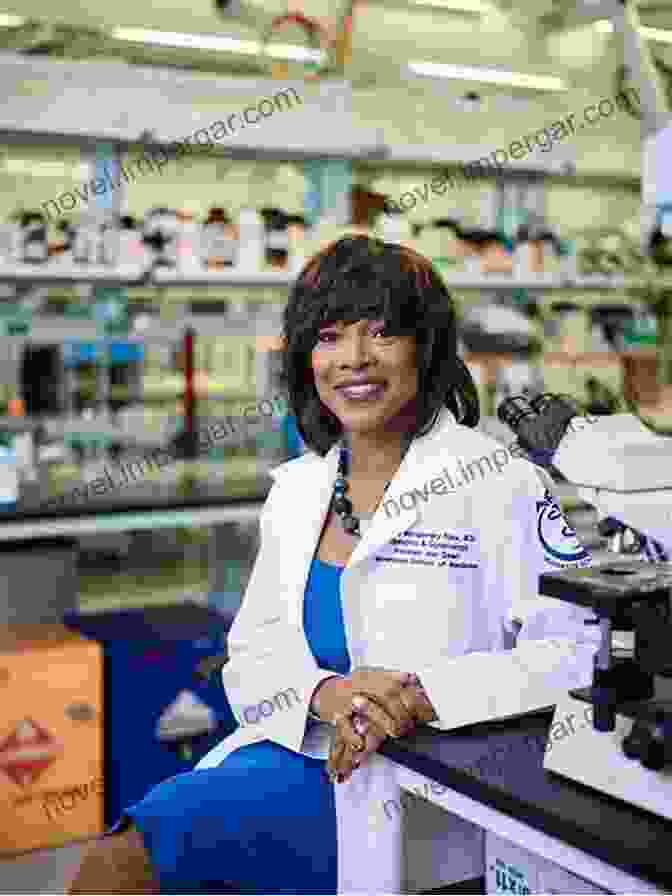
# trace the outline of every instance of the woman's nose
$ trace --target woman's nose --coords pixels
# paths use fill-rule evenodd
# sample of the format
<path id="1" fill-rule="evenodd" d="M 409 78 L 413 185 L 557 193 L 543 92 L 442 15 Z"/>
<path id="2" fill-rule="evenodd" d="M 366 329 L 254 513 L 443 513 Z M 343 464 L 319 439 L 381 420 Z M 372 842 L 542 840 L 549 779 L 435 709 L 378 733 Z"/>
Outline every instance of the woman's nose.
<path id="1" fill-rule="evenodd" d="M 370 360 L 370 347 L 368 338 L 365 333 L 351 333 L 341 342 L 341 363 L 348 366 L 357 367 L 362 366 Z"/>

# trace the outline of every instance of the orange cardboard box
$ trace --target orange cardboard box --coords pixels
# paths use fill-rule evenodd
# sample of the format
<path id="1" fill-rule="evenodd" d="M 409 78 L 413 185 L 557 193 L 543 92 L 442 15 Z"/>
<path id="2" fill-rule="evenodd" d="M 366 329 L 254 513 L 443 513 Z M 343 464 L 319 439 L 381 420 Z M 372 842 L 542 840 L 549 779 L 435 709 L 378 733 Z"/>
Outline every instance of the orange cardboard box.
<path id="1" fill-rule="evenodd" d="M 70 841 L 94 837 L 104 831 L 103 734 L 103 658 L 101 646 L 60 625 L 36 624 L 0 627 L 0 855 L 10 855 L 34 849 L 60 846 Z"/>

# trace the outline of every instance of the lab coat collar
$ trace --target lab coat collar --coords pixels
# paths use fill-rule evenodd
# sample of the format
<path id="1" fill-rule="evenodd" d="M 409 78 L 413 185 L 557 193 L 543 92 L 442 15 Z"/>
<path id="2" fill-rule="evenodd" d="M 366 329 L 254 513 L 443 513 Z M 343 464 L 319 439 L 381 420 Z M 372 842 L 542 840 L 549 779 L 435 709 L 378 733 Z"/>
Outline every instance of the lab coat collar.
<path id="1" fill-rule="evenodd" d="M 446 432 L 457 427 L 456 419 L 450 410 L 444 407 L 430 432 L 413 440 L 371 522 L 352 553 L 346 568 L 354 567 L 417 522 L 420 513 L 415 503 L 411 509 L 403 508 L 399 499 L 405 492 L 412 492 L 414 486 L 423 486 L 447 459 L 445 439 Z M 308 565 L 313 554 L 328 512 L 337 471 L 339 446 L 337 441 L 323 458 L 311 452 L 273 468 L 269 473 L 276 482 L 295 471 L 298 475 L 300 470 L 301 492 L 310 498 L 311 509 L 304 521 L 312 532 L 306 543 L 310 545 L 310 555 L 307 559 Z M 394 499 L 399 515 L 388 516 L 384 503 Z"/>

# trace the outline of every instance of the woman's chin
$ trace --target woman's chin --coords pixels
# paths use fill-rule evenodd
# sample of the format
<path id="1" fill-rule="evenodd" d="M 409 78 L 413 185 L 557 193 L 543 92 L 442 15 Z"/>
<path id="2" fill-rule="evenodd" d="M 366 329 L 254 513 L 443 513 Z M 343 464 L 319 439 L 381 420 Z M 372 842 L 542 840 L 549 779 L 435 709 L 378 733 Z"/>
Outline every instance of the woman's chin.
<path id="1" fill-rule="evenodd" d="M 372 432 L 384 430 L 390 426 L 396 415 L 382 408 L 378 409 L 366 408 L 359 410 L 349 410 L 348 412 L 339 414 L 339 419 L 344 431 L 362 434 Z"/>

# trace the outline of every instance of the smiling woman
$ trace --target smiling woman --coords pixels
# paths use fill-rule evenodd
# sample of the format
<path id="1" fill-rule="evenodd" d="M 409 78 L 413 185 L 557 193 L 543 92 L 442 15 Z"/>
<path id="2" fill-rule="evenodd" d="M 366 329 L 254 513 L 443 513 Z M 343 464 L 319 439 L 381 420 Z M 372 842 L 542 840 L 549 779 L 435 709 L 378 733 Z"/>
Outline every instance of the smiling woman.
<path id="1" fill-rule="evenodd" d="M 486 459 L 501 446 L 474 428 L 480 416 L 476 388 L 457 352 L 455 311 L 441 279 L 427 259 L 404 247 L 359 235 L 338 240 L 309 261 L 297 278 L 284 314 L 284 371 L 290 406 L 308 451 L 270 472 L 274 481 L 260 517 L 261 546 L 238 614 L 230 631 L 222 680 L 230 703 L 244 723 L 189 772 L 164 781 L 125 812 L 124 823 L 138 829 L 121 835 L 138 878 L 134 892 L 149 892 L 148 867 L 163 892 L 312 893 L 401 892 L 400 820 L 396 812 L 373 831 L 369 826 L 371 802 L 400 801 L 396 771 L 378 750 L 385 739 L 411 734 L 418 725 L 436 722 L 443 730 L 547 707 L 561 690 L 590 682 L 594 643 L 580 651 L 574 642 L 590 636 L 574 608 L 547 613 L 537 600 L 539 574 L 549 568 L 535 523 L 545 490 L 532 466 L 520 458 L 501 465 L 497 476 L 481 477 L 442 502 L 427 500 L 389 520 L 382 511 L 383 495 L 410 494 L 461 458 Z M 506 649 L 505 630 L 519 629 L 519 640 L 556 637 L 552 642 L 520 646 L 512 657 Z M 108 853 L 103 845 L 89 866 L 91 882 L 96 862 L 103 880 Z M 460 829 L 451 831 L 451 851 L 467 848 Z M 298 700 L 277 688 L 292 680 Z"/>

